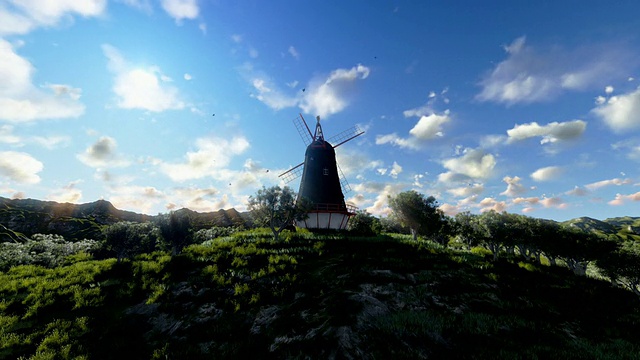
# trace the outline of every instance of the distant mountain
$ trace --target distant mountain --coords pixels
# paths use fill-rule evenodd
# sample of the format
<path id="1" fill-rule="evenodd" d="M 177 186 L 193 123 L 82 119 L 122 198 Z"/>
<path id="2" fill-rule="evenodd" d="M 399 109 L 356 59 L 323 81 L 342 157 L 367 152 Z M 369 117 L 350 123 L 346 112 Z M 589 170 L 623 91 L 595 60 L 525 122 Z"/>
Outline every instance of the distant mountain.
<path id="1" fill-rule="evenodd" d="M 584 231 L 589 231 L 608 236 L 615 236 L 622 240 L 633 240 L 640 241 L 640 217 L 622 217 L 610 218 L 603 220 L 599 220 L 587 217 L 582 217 L 562 222 L 562 224 L 578 228 Z"/>
<path id="2" fill-rule="evenodd" d="M 0 197 L 0 242 L 19 240 L 37 233 L 48 234 L 58 234 L 64 236 L 66 240 L 99 239 L 104 227 L 121 221 L 140 222 L 152 221 L 156 217 L 117 209 L 110 202 L 103 200 L 82 204 L 59 203 L 52 201 L 43 201 L 32 199 L 9 199 Z M 248 212 L 241 213 L 234 209 L 224 210 L 219 210 L 215 212 L 200 213 L 186 209 L 181 209 L 176 212 L 188 212 L 193 220 L 194 229 L 198 229 L 216 226 L 232 226 L 251 227 L 252 219 Z"/>

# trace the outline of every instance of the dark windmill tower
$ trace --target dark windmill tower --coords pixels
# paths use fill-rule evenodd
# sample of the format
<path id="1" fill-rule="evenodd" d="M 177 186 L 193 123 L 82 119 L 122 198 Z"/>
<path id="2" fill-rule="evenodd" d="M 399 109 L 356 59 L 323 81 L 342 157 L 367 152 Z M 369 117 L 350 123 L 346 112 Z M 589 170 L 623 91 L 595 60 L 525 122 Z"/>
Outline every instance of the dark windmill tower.
<path id="1" fill-rule="evenodd" d="M 336 162 L 335 148 L 365 133 L 356 126 L 329 139 L 337 145 L 332 145 L 325 140 L 319 116 L 313 134 L 301 114 L 294 121 L 296 128 L 307 145 L 304 162 L 280 175 L 287 183 L 302 175 L 299 191 L 298 198 L 304 197 L 310 201 L 313 206 L 307 219 L 296 223 L 300 227 L 312 229 L 346 229 L 349 217 L 355 214 L 355 206 L 345 203 L 343 189 L 350 190 Z"/>

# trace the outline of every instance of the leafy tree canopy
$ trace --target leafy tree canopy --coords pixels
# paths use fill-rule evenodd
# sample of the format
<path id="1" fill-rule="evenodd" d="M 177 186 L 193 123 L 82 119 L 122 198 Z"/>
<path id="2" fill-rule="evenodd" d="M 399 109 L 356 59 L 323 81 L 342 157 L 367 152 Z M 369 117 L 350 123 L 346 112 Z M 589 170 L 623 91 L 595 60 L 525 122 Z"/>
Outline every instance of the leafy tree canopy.
<path id="1" fill-rule="evenodd" d="M 272 230 L 275 240 L 279 240 L 279 235 L 286 227 L 291 226 L 295 220 L 303 220 L 307 218 L 307 214 L 310 208 L 309 202 L 304 199 L 300 199 L 296 201 L 296 193 L 290 188 L 286 186 L 283 189 L 278 186 L 274 186 L 269 188 L 263 188 L 249 198 L 249 207 L 257 223 L 268 227 Z"/>
<path id="2" fill-rule="evenodd" d="M 444 213 L 438 208 L 438 204 L 434 196 L 424 197 L 426 196 L 413 190 L 401 193 L 394 197 L 389 196 L 389 205 L 392 210 L 394 215 L 400 222 L 404 226 L 409 227 L 414 239 L 417 239 L 418 234 L 430 236 L 437 234 L 442 228 L 442 224 L 445 220 Z"/>

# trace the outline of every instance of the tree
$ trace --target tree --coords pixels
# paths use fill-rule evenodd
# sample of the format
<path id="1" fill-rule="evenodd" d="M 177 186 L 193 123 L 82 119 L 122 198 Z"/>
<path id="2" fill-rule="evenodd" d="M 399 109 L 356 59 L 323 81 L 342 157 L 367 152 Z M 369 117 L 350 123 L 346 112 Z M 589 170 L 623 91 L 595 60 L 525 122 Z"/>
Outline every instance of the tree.
<path id="1" fill-rule="evenodd" d="M 455 215 L 453 225 L 453 230 L 456 235 L 457 242 L 460 242 L 466 246 L 467 250 L 470 250 L 472 246 L 477 246 L 479 243 L 479 239 L 481 236 L 478 231 L 479 224 L 478 215 L 472 214 L 468 211 L 462 212 Z"/>
<path id="2" fill-rule="evenodd" d="M 134 255 L 147 252 L 151 252 L 156 250 L 158 238 L 157 230 L 152 223 L 119 222 L 107 227 L 104 231 L 105 241 L 104 245 L 106 250 L 110 252 L 116 256 L 118 262 L 125 258 L 129 258 Z"/>
<path id="3" fill-rule="evenodd" d="M 191 243 L 193 231 L 191 225 L 192 222 L 189 210 L 184 209 L 177 211 L 172 211 L 168 214 L 159 214 L 156 219 L 156 224 L 158 227 L 161 235 L 165 242 L 171 249 L 172 255 L 180 254 L 184 247 Z"/>
<path id="4" fill-rule="evenodd" d="M 255 220 L 259 224 L 267 226 L 272 230 L 275 240 L 279 241 L 279 234 L 286 228 L 293 225 L 294 221 L 301 221 L 308 217 L 307 213 L 310 209 L 310 203 L 303 198 L 296 201 L 296 193 L 290 188 L 286 186 L 282 189 L 278 186 L 274 186 L 269 188 L 263 188 L 249 198 L 249 207 Z"/>
<path id="5" fill-rule="evenodd" d="M 444 214 L 438 207 L 436 199 L 432 196 L 427 197 L 413 190 L 400 193 L 395 197 L 389 196 L 389 205 L 392 210 L 394 215 L 400 222 L 404 226 L 409 227 L 414 240 L 416 241 L 418 234 L 430 236 L 435 235 L 441 229 L 443 220 L 445 222 Z"/>
<path id="6" fill-rule="evenodd" d="M 349 219 L 348 227 L 350 232 L 359 235 L 375 235 L 380 233 L 382 229 L 382 226 L 379 219 L 370 214 L 366 211 L 357 211 L 356 214 Z"/>
<path id="7" fill-rule="evenodd" d="M 617 284 L 627 289 L 640 296 L 640 254 L 626 249 L 620 249 L 616 251 L 613 251 L 597 260 L 596 263 L 599 268 L 609 277 L 612 283 Z"/>

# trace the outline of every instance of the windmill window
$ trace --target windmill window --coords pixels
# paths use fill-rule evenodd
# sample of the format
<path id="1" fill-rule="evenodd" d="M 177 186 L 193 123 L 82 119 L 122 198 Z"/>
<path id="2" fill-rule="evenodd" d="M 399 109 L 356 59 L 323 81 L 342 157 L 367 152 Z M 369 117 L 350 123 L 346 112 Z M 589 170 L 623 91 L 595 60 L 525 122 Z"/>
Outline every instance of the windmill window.
<path id="1" fill-rule="evenodd" d="M 323 175 L 327 176 L 328 174 L 329 176 L 329 172 L 328 168 L 324 168 L 323 171 Z"/>

